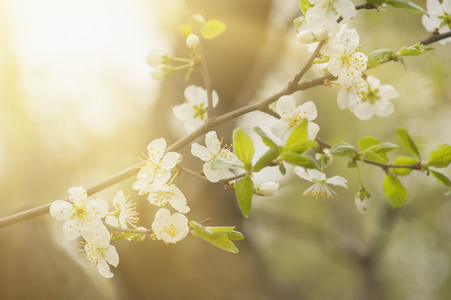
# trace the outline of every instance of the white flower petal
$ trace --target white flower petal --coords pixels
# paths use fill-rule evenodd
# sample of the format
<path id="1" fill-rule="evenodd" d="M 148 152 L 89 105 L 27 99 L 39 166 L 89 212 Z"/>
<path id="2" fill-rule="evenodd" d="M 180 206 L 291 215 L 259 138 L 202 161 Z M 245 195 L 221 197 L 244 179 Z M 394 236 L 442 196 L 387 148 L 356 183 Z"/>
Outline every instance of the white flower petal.
<path id="1" fill-rule="evenodd" d="M 67 239 L 72 240 L 80 236 L 81 234 L 81 224 L 78 219 L 73 218 L 69 218 L 71 219 L 68 219 L 64 222 L 62 227 L 63 233 L 66 237 Z"/>
<path id="2" fill-rule="evenodd" d="M 109 246 L 105 248 L 103 253 L 104 253 L 106 261 L 110 264 L 116 268 L 119 263 L 119 256 L 115 247 L 116 246 L 110 245 Z"/>
<path id="3" fill-rule="evenodd" d="M 317 109 L 315 105 L 312 101 L 308 101 L 298 107 L 297 111 L 300 112 L 300 116 L 303 118 L 307 118 L 310 121 L 315 120 L 317 116 Z"/>
<path id="4" fill-rule="evenodd" d="M 73 206 L 72 204 L 66 201 L 60 200 L 56 200 L 51 204 L 50 209 L 50 214 L 58 220 L 65 220 L 69 218 L 72 214 L 72 210 Z"/>
<path id="5" fill-rule="evenodd" d="M 212 155 L 210 151 L 207 148 L 196 143 L 193 143 L 191 146 L 191 151 L 192 155 L 199 158 L 204 161 L 209 161 L 212 159 Z"/>
<path id="6" fill-rule="evenodd" d="M 163 169 L 169 170 L 175 167 L 178 162 L 179 158 L 180 158 L 180 154 L 176 152 L 170 152 L 166 153 L 161 161 L 160 166 Z"/>
<path id="7" fill-rule="evenodd" d="M 211 164 L 211 162 L 206 162 L 203 166 L 203 171 L 206 177 L 209 181 L 214 183 L 227 178 L 234 176 L 234 173 L 227 169 L 220 169 L 216 170 L 212 169 Z"/>
<path id="8" fill-rule="evenodd" d="M 110 271 L 110 268 L 107 262 L 103 259 L 99 259 L 97 263 L 97 268 L 98 272 L 104 277 L 107 278 L 111 278 L 115 275 Z"/>

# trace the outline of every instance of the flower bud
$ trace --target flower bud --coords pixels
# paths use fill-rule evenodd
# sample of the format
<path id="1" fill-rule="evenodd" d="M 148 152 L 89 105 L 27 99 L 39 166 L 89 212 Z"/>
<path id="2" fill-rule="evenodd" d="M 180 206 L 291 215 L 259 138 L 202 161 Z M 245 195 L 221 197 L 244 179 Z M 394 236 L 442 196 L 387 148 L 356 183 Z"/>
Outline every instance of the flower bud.
<path id="1" fill-rule="evenodd" d="M 297 40 L 302 43 L 304 44 L 308 44 L 312 43 L 316 41 L 315 36 L 311 30 L 303 30 L 297 34 Z"/>
<path id="2" fill-rule="evenodd" d="M 186 44 L 188 48 L 193 49 L 197 47 L 199 43 L 199 38 L 198 36 L 194 34 L 190 34 L 186 39 Z"/>
<path id="3" fill-rule="evenodd" d="M 262 196 L 271 197 L 275 196 L 277 192 L 279 187 L 279 183 L 271 182 L 267 182 L 256 185 L 254 189 L 254 194 Z"/>
<path id="4" fill-rule="evenodd" d="M 371 204 L 370 192 L 364 189 L 360 189 L 354 198 L 357 209 L 361 214 L 365 214 L 369 211 Z"/>
<path id="5" fill-rule="evenodd" d="M 155 80 L 162 80 L 170 75 L 171 71 L 170 71 L 168 66 L 161 64 L 157 66 L 156 66 L 152 72 L 150 73 L 151 77 Z"/>
<path id="6" fill-rule="evenodd" d="M 317 153 L 315 154 L 315 158 L 316 160 L 321 162 L 322 160 L 323 165 L 325 168 L 331 165 L 333 158 L 331 154 L 329 149 L 323 149 L 323 152 L 321 153 Z"/>
<path id="7" fill-rule="evenodd" d="M 153 49 L 147 54 L 146 59 L 146 63 L 153 67 L 156 67 L 161 64 L 167 64 L 169 59 L 171 56 L 171 55 L 164 51 L 159 49 Z"/>

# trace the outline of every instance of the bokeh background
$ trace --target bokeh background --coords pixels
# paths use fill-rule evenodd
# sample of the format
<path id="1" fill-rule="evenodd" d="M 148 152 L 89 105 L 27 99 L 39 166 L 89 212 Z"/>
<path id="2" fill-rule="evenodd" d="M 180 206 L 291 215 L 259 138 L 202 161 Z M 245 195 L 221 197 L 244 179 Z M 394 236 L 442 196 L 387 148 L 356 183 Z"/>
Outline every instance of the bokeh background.
<path id="1" fill-rule="evenodd" d="M 190 236 L 174 246 L 148 240 L 142 243 L 115 242 L 121 260 L 113 279 L 105 279 L 80 262 L 74 241 L 66 241 L 61 233 L 61 224 L 47 214 L 0 230 L 0 294 L 3 299 L 206 299 L 449 299 L 451 295 L 451 206 L 444 187 L 423 173 L 401 178 L 409 192 L 409 199 L 401 210 L 391 208 L 382 193 L 383 170 L 361 165 L 362 180 L 372 192 L 372 208 L 366 216 L 357 212 L 353 198 L 359 186 L 355 170 L 346 168 L 347 160 L 337 158 L 327 174 L 345 176 L 349 181 L 349 189 L 337 188 L 338 195 L 333 199 L 317 199 L 300 196 L 309 184 L 294 176 L 274 176 L 281 184 L 279 194 L 272 198 L 255 197 L 249 220 L 242 217 L 232 192 L 217 184 L 208 184 L 185 175 L 177 180 L 191 208 L 188 218 L 199 221 L 212 217 L 211 226 L 234 225 L 247 238 L 237 243 L 240 254 L 229 254 Z M 71 186 L 89 187 L 137 163 L 140 154 L 152 139 L 163 137 L 171 144 L 185 134 L 184 128 L 172 115 L 172 106 L 183 103 L 183 90 L 189 84 L 203 85 L 197 71 L 187 83 L 183 74 L 176 73 L 164 82 L 154 82 L 149 75 L 150 69 L 143 60 L 150 49 L 160 48 L 181 56 L 189 55 L 177 25 L 187 22 L 186 2 L 177 0 L 88 1 L 24 0 L 1 0 L 0 6 L 0 218 L 65 197 Z M 216 39 L 203 44 L 214 87 L 220 96 L 219 113 L 224 112 L 263 98 L 283 88 L 308 58 L 307 48 L 296 41 L 292 20 L 299 15 L 298 1 L 242 0 L 189 0 L 192 11 L 203 14 L 206 19 L 220 19 L 228 25 L 226 32 Z M 406 58 L 407 68 L 398 63 L 389 63 L 368 72 L 399 90 L 400 97 L 393 101 L 396 109 L 392 116 L 361 121 L 348 111 L 340 111 L 336 104 L 337 87 L 318 87 L 295 95 L 299 102 L 314 100 L 318 108 L 319 138 L 333 144 L 344 140 L 355 145 L 359 137 L 372 135 L 383 141 L 397 143 L 396 128 L 407 128 L 424 155 L 441 143 L 451 143 L 451 46 L 434 44 L 435 50 L 417 57 Z M 428 37 L 418 13 L 387 7 L 384 12 L 362 11 L 350 24 L 357 27 L 363 52 L 384 48 L 397 49 Z M 131 189 L 132 178 L 97 194 L 109 202 L 120 188 L 138 202 L 142 226 L 150 227 L 155 210 Z M 232 129 L 238 125 L 250 133 L 250 122 L 264 127 L 272 120 L 260 114 L 251 114 L 214 129 L 230 144 Z M 188 147 L 180 151 L 184 156 L 183 165 L 199 171 L 202 163 L 191 158 Z M 262 174 L 257 179 L 268 179 L 269 174 Z M 318 77 L 313 69 L 308 78 Z M 414 1 L 424 8 L 426 2 Z"/>

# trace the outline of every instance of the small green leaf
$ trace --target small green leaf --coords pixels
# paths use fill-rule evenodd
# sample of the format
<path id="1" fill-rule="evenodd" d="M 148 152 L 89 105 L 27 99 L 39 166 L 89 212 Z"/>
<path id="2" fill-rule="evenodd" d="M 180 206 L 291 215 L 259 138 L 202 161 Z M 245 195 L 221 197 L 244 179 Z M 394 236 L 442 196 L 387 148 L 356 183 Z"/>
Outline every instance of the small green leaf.
<path id="1" fill-rule="evenodd" d="M 253 168 L 253 172 L 258 172 L 265 167 L 269 165 L 280 155 L 282 151 L 282 147 L 278 146 L 275 146 L 262 155 L 256 163 Z"/>
<path id="2" fill-rule="evenodd" d="M 249 214 L 250 210 L 254 187 L 253 186 L 253 182 L 251 178 L 247 175 L 246 176 L 240 179 L 236 182 L 234 186 L 236 195 L 242 212 L 245 217 L 247 218 Z"/>
<path id="3" fill-rule="evenodd" d="M 379 49 L 371 52 L 368 57 L 368 61 L 367 63 L 368 67 L 374 68 L 378 67 L 381 63 L 388 61 L 395 53 L 393 50 L 389 49 Z"/>
<path id="4" fill-rule="evenodd" d="M 401 208 L 407 199 L 408 195 L 407 191 L 396 176 L 392 175 L 386 175 L 386 176 L 383 183 L 383 188 L 384 192 L 388 199 L 390 203 L 394 208 Z"/>
<path id="5" fill-rule="evenodd" d="M 303 118 L 301 122 L 296 126 L 290 134 L 288 138 L 284 148 L 284 152 L 294 152 L 293 150 L 300 144 L 306 141 L 307 141 L 308 135 L 308 119 L 304 118 Z"/>
<path id="6" fill-rule="evenodd" d="M 215 38 L 223 32 L 225 31 L 226 27 L 225 23 L 222 22 L 218 20 L 208 20 L 201 28 L 201 32 L 202 36 L 206 39 L 211 39 Z"/>
<path id="7" fill-rule="evenodd" d="M 296 32 L 298 32 L 299 27 L 300 27 L 305 20 L 305 16 L 304 15 L 300 15 L 302 16 L 298 17 L 295 19 L 293 21 Z"/>
<path id="8" fill-rule="evenodd" d="M 304 168 L 316 169 L 320 169 L 316 161 L 311 157 L 307 155 L 291 152 L 286 152 L 288 153 L 283 153 L 280 158 L 280 159 L 285 161 L 291 164 L 306 167 Z"/>
<path id="9" fill-rule="evenodd" d="M 438 182 L 443 184 L 449 187 L 451 187 L 451 181 L 448 177 L 441 173 L 436 171 L 430 170 L 430 173 L 436 178 Z"/>
<path id="10" fill-rule="evenodd" d="M 193 33 L 192 30 L 191 26 L 186 24 L 183 24 L 179 26 L 179 29 L 181 33 L 182 33 L 185 38 L 186 38 L 191 34 Z"/>
<path id="11" fill-rule="evenodd" d="M 253 130 L 261 137 L 264 144 L 270 148 L 277 146 L 277 145 L 262 129 L 258 127 L 254 127 Z"/>
<path id="12" fill-rule="evenodd" d="M 369 148 L 362 152 L 362 156 L 367 159 L 372 161 L 382 163 L 386 163 L 388 160 L 385 153 L 378 153 L 373 150 L 374 149 Z"/>
<path id="13" fill-rule="evenodd" d="M 430 152 L 427 165 L 439 168 L 444 168 L 448 166 L 451 162 L 451 146 L 447 144 L 443 144 L 439 146 L 434 150 Z"/>
<path id="14" fill-rule="evenodd" d="M 299 4 L 300 8 L 304 15 L 305 15 L 309 8 L 313 6 L 310 2 L 309 0 L 299 0 Z"/>
<path id="15" fill-rule="evenodd" d="M 398 156 L 393 163 L 393 165 L 406 165 L 406 166 L 410 165 L 414 165 L 418 163 L 418 158 L 411 157 L 405 156 Z M 407 168 L 393 168 L 393 170 L 397 175 L 401 176 L 405 176 L 410 174 L 412 170 L 413 169 Z"/>
<path id="16" fill-rule="evenodd" d="M 242 165 L 240 165 L 229 162 L 219 159 L 213 159 L 211 163 L 211 166 L 213 170 L 228 169 L 238 168 L 242 168 L 243 170 L 244 166 Z"/>
<path id="17" fill-rule="evenodd" d="M 387 0 L 367 0 L 368 3 L 376 5 L 379 5 L 385 2 Z"/>
<path id="18" fill-rule="evenodd" d="M 330 149 L 331 154 L 338 156 L 344 156 L 352 158 L 355 158 L 358 152 L 355 149 L 352 145 L 346 142 L 341 142 L 332 146 Z"/>
<path id="19" fill-rule="evenodd" d="M 404 128 L 399 128 L 397 131 L 398 137 L 409 152 L 420 158 L 420 153 L 416 145 L 407 132 Z"/>
<path id="20" fill-rule="evenodd" d="M 234 231 L 234 227 L 216 227 L 204 226 L 194 221 L 190 221 L 189 224 L 193 229 L 191 232 L 193 236 L 200 238 L 210 243 L 215 246 L 227 251 L 238 254 L 239 250 L 231 240 L 240 240 L 244 238 L 240 232 Z"/>
<path id="21" fill-rule="evenodd" d="M 382 147 L 382 145 L 378 139 L 374 137 L 364 137 L 359 139 L 358 144 L 360 148 L 363 152 L 362 151 L 362 156 L 370 160 L 378 162 L 385 163 L 389 160 L 388 159 L 386 155 L 383 151 L 379 152 L 376 151 L 379 151 Z"/>
<path id="22" fill-rule="evenodd" d="M 406 56 L 416 56 L 426 52 L 435 49 L 433 48 L 419 43 L 416 44 L 411 46 L 405 47 L 405 46 L 400 49 L 397 54 L 397 55 Z"/>
<path id="23" fill-rule="evenodd" d="M 374 152 L 379 153 L 385 153 L 393 150 L 397 148 L 399 148 L 399 146 L 395 144 L 386 142 L 387 143 L 381 143 L 379 148 Z"/>
<path id="24" fill-rule="evenodd" d="M 133 241 L 140 242 L 144 241 L 145 237 L 146 239 L 146 234 L 134 233 L 124 232 L 126 233 L 114 234 L 112 235 L 111 240 L 113 241 L 125 239 L 129 239 Z"/>
<path id="25" fill-rule="evenodd" d="M 410 1 L 406 0 L 387 0 L 385 3 L 397 8 L 402 8 L 410 10 L 417 12 L 420 12 L 429 16 L 427 11 L 425 10 L 421 7 Z"/>
<path id="26" fill-rule="evenodd" d="M 245 133 L 239 128 L 238 128 L 234 130 L 233 135 L 233 143 L 235 152 L 239 160 L 244 163 L 245 167 L 251 165 L 251 162 L 255 151 L 252 139 Z"/>
<path id="27" fill-rule="evenodd" d="M 380 142 L 377 138 L 373 137 L 363 137 L 358 140 L 358 142 L 359 148 L 363 151 L 372 146 L 378 144 L 380 144 Z"/>

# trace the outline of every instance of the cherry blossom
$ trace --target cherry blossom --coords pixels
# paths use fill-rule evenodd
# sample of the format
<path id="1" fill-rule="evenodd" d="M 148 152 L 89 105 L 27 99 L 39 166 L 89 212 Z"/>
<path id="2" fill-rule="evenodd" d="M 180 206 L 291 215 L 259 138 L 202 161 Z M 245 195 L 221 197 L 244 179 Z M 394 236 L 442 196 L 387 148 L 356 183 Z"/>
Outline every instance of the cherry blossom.
<path id="1" fill-rule="evenodd" d="M 128 228 L 128 224 L 134 228 L 138 227 L 136 225 L 139 219 L 138 217 L 138 213 L 136 210 L 136 203 L 131 199 L 126 198 L 122 190 L 120 190 L 113 199 L 113 204 L 116 209 L 116 211 L 108 214 L 105 219 L 106 223 L 117 227 L 124 228 Z"/>
<path id="2" fill-rule="evenodd" d="M 443 0 L 441 4 L 438 0 L 427 0 L 427 8 L 429 16 L 424 13 L 422 17 L 422 22 L 427 31 L 432 32 L 438 31 L 438 33 L 443 34 L 451 31 L 451 0 Z M 451 41 L 451 37 L 439 41 L 442 44 L 444 44 Z"/>
<path id="3" fill-rule="evenodd" d="M 169 204 L 170 205 L 179 212 L 183 213 L 187 213 L 190 209 L 187 205 L 187 200 L 183 193 L 173 184 L 170 185 L 166 184 L 159 185 L 153 184 L 147 186 L 140 190 L 140 194 L 149 193 L 147 200 L 153 205 L 161 207 L 164 207 Z"/>
<path id="4" fill-rule="evenodd" d="M 169 210 L 165 208 L 161 208 L 156 213 L 154 222 L 152 224 L 152 229 L 155 235 L 158 240 L 162 240 L 167 244 L 171 243 L 175 243 L 185 238 L 189 232 L 188 221 L 187 217 L 185 215 L 178 213 L 171 214 Z"/>
<path id="5" fill-rule="evenodd" d="M 104 226 L 101 218 L 105 217 L 108 211 L 108 205 L 106 201 L 99 198 L 95 198 L 88 200 L 86 190 L 82 187 L 71 187 L 68 192 L 70 193 L 69 202 L 62 200 L 57 200 L 52 203 L 50 207 L 50 214 L 58 220 L 65 220 L 62 227 L 62 229 L 64 234 L 70 241 L 80 236 L 83 229 L 88 228 L 95 232 Z"/>
<path id="6" fill-rule="evenodd" d="M 315 104 L 311 101 L 305 102 L 304 104 L 297 106 L 296 101 L 293 96 L 283 96 L 279 98 L 276 106 L 277 112 L 280 115 L 281 119 L 275 121 L 271 128 L 272 133 L 277 137 L 281 138 L 284 142 L 286 140 L 291 132 L 304 117 L 310 121 L 316 119 L 317 115 L 317 110 Z M 319 130 L 319 126 L 316 123 L 310 122 L 308 124 L 308 140 L 314 140 Z"/>
<path id="7" fill-rule="evenodd" d="M 318 198 L 320 195 L 324 198 L 333 198 L 336 193 L 329 185 L 329 184 L 342 186 L 347 188 L 347 180 L 340 176 L 334 176 L 330 178 L 326 178 L 325 174 L 315 169 L 307 169 L 298 166 L 294 168 L 293 172 L 301 178 L 314 183 L 314 184 L 307 189 L 303 194 L 303 196 L 312 196 Z"/>

